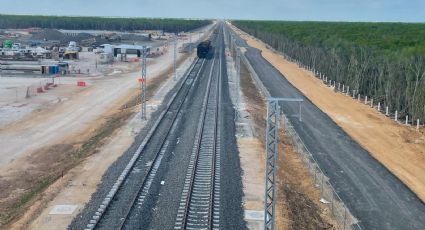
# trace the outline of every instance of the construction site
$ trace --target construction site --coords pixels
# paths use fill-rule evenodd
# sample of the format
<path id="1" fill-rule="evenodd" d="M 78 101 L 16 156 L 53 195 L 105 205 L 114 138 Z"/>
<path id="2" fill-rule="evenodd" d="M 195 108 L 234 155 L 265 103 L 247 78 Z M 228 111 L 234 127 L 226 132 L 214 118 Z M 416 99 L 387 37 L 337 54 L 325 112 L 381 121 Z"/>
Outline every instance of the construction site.
<path id="1" fill-rule="evenodd" d="M 2 44 L 0 62 L 0 142 L 3 147 L 1 161 L 1 176 L 2 192 L 2 208 L 9 206 L 8 202 L 16 202 L 15 198 L 8 195 L 20 190 L 25 193 L 19 178 L 32 181 L 23 187 L 29 188 L 38 183 L 35 178 L 44 177 L 49 165 L 45 160 L 52 157 L 50 164 L 56 162 L 58 167 L 53 167 L 49 173 L 60 169 L 63 173 L 75 166 L 76 162 L 60 163 L 56 161 L 56 153 L 78 149 L 82 142 L 96 133 L 101 126 L 125 104 L 130 102 L 140 90 L 140 79 L 141 59 L 145 59 L 149 68 L 149 81 L 159 85 L 159 80 L 167 77 L 174 62 L 180 65 L 189 57 L 190 42 L 188 35 L 165 33 L 161 31 L 144 31 L 128 34 L 122 33 L 118 35 L 109 31 L 92 31 L 95 35 L 90 35 L 85 33 L 32 28 L 30 33 L 25 30 L 3 30 L 1 39 L 5 39 Z M 35 162 L 27 157 L 35 153 L 34 149 L 42 155 L 36 154 L 45 165 L 33 165 Z M 205 37 L 206 29 L 192 31 L 194 41 Z M 42 40 L 34 49 L 30 47 L 38 38 Z M 151 109 L 157 108 L 160 102 L 152 102 Z M 88 41 L 86 37 L 92 37 L 97 39 Z M 22 173 L 28 173 L 27 177 L 22 177 Z M 123 115 L 128 116 L 130 111 L 126 111 Z M 62 141 L 72 140 L 66 144 Z M 17 182 L 12 186 L 11 181 Z M 178 74 L 182 74 L 179 67 Z M 26 166 L 32 170 L 25 170 Z"/>
<path id="2" fill-rule="evenodd" d="M 329 229 L 341 230 L 386 229 L 425 229 L 425 99 L 425 66 L 421 54 L 397 63 L 399 68 L 392 69 L 393 59 L 378 59 L 391 52 L 408 52 L 404 44 L 422 44 L 414 34 L 411 42 L 400 43 L 398 31 L 405 31 L 421 24 L 383 24 L 354 23 L 188 19 L 117 18 L 112 17 L 0 15 L 0 99 L 0 229 L 46 229 L 244 229 L 290 230 Z M 372 32 L 376 26 L 381 28 L 383 46 L 371 46 L 370 51 L 362 50 L 367 38 L 355 39 L 361 26 Z M 394 85 L 389 79 L 405 68 L 407 76 Z M 338 39 L 322 34 L 332 26 Z M 384 95 L 378 83 L 386 80 Z M 374 33 L 373 44 L 381 38 Z M 406 96 L 398 94 L 404 86 Z M 308 34 L 321 29 L 315 37 Z M 375 67 L 371 64 L 380 61 L 381 65 Z M 396 45 L 385 44 L 390 40 Z M 390 32 L 382 33 L 388 27 Z"/>

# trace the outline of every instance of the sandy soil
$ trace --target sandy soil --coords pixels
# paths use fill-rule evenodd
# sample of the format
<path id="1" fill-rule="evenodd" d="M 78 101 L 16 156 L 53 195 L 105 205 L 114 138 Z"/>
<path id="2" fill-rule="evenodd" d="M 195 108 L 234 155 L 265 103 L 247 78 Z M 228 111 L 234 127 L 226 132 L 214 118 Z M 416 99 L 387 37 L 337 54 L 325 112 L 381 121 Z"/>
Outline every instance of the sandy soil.
<path id="1" fill-rule="evenodd" d="M 244 186 L 244 193 L 245 209 L 250 210 L 254 210 L 263 211 L 264 203 L 264 180 L 263 176 L 264 172 L 264 164 L 261 163 L 264 162 L 264 151 L 263 147 L 261 143 L 257 138 L 253 137 L 242 137 L 238 139 L 238 145 L 240 153 L 241 163 L 244 170 L 243 178 Z"/>
<path id="2" fill-rule="evenodd" d="M 115 106 L 115 102 L 122 100 L 131 89 L 137 89 L 139 86 L 136 79 L 140 73 L 134 71 L 139 67 L 137 63 L 127 64 L 127 70 L 131 73 L 122 74 L 122 68 L 116 67 L 120 71 L 105 77 L 80 78 L 61 78 L 61 84 L 67 80 L 76 82 L 79 79 L 85 80 L 89 86 L 74 93 L 64 100 L 62 100 L 55 105 L 28 114 L 18 121 L 12 123 L 7 125 L 0 130 L 0 146 L 3 151 L 0 159 L 0 173 L 5 165 L 15 160 L 25 153 L 56 142 L 60 140 L 66 135 L 72 135 L 79 136 L 89 123 L 94 120 L 100 115 L 108 111 Z M 171 66 L 172 62 L 172 54 L 168 53 L 158 58 L 148 62 L 148 78 L 156 76 L 164 70 L 164 66 Z M 178 53 L 178 58 L 183 55 Z"/>
<path id="3" fill-rule="evenodd" d="M 94 155 L 78 166 L 73 169 L 62 178 L 49 187 L 43 194 L 42 198 L 35 203 L 30 208 L 19 221 L 12 225 L 10 229 L 66 229 L 67 225 L 71 222 L 75 215 L 81 211 L 91 195 L 94 191 L 104 172 L 120 155 L 131 144 L 135 134 L 131 131 L 131 127 L 124 127 L 117 132 L 115 138 L 111 139 L 112 143 L 110 142 L 100 149 L 98 154 Z M 77 205 L 77 209 L 70 214 L 61 214 L 51 215 L 50 212 L 57 205 Z M 37 213 L 41 216 L 36 217 Z M 51 202 L 47 203 L 50 199 Z"/>
<path id="4" fill-rule="evenodd" d="M 60 87 L 54 87 L 44 93 L 38 94 L 38 96 L 34 96 L 35 94 L 36 87 L 43 86 L 48 82 L 51 82 L 51 79 L 45 78 L 35 78 L 13 77 L 0 77 L 0 131 L 5 126 L 11 123 L 18 121 L 35 110 L 46 108 L 47 106 L 56 104 L 67 100 L 75 94 L 82 90 L 82 88 L 78 88 L 74 85 L 69 85 L 61 84 Z M 26 99 L 27 91 L 30 97 Z"/>
<path id="5" fill-rule="evenodd" d="M 338 229 L 337 225 L 332 219 L 330 211 L 328 207 L 320 202 L 320 192 L 315 185 L 313 180 L 301 159 L 290 143 L 289 137 L 281 134 L 280 140 L 279 152 L 284 154 L 279 154 L 277 166 L 282 169 L 277 171 L 278 190 L 277 195 L 278 201 L 276 211 L 278 216 L 276 225 L 278 229 L 288 229 L 294 230 L 303 229 L 307 230 L 312 229 Z"/>
<path id="6" fill-rule="evenodd" d="M 32 190 L 34 186 L 39 184 L 38 180 L 41 176 L 52 174 L 56 178 L 60 172 L 60 167 L 64 167 L 64 174 L 75 161 L 71 159 L 70 164 L 66 163 L 68 158 L 75 158 L 71 150 L 78 148 L 90 138 L 120 107 L 132 98 L 139 90 L 139 83 L 137 82 L 139 65 L 135 63 L 113 64 L 112 72 L 99 76 L 84 76 L 70 79 L 62 78 L 62 83 L 69 81 L 74 82 L 78 79 L 85 79 L 88 86 L 71 95 L 65 100 L 61 100 L 56 104 L 51 104 L 45 108 L 35 110 L 16 121 L 9 123 L 0 129 L 0 160 L 0 217 L 5 220 L 5 209 L 24 194 Z M 157 58 L 148 60 L 148 83 L 159 85 L 164 81 L 155 77 L 167 72 L 172 64 L 173 56 L 171 51 Z M 88 170 L 91 177 L 93 173 L 98 173 L 97 178 L 94 174 L 90 183 L 96 181 L 103 173 L 101 169 L 97 170 Z M 105 169 L 116 158 L 105 157 Z M 185 54 L 177 53 L 179 60 Z M 130 114 L 125 112 L 123 119 Z M 89 193 L 82 193 L 83 198 Z M 180 40 L 179 47 L 184 42 Z M 148 88 L 148 92 L 152 90 Z"/>
<path id="7" fill-rule="evenodd" d="M 311 177 L 298 155 L 290 144 L 287 138 L 280 132 L 280 139 L 279 152 L 284 154 L 278 154 L 277 187 L 276 192 L 277 196 L 276 211 L 276 229 L 334 229 L 328 208 L 319 202 L 320 198 L 320 194 L 315 186 Z M 265 158 L 264 154 L 265 148 L 263 143 L 264 139 L 265 121 L 266 105 L 265 107 L 264 99 L 257 90 L 246 67 L 242 64 L 241 67 L 241 77 L 242 101 L 247 102 L 242 104 L 242 116 L 241 123 L 248 123 L 253 129 L 253 136 L 246 136 L 238 137 L 238 147 L 240 154 L 243 171 L 244 197 L 244 205 L 246 210 L 258 210 L 263 211 L 264 205 L 264 172 Z M 251 229 L 262 229 L 263 225 L 258 226 L 248 225 Z"/>
<path id="8" fill-rule="evenodd" d="M 242 38 L 246 40 L 249 45 L 258 49 L 262 50 L 262 56 L 274 66 L 296 87 L 301 91 L 317 106 L 326 113 L 355 140 L 366 149 L 379 161 L 406 184 L 411 190 L 417 194 L 419 198 L 425 201 L 425 162 L 425 138 L 423 131 L 419 132 L 412 128 L 396 123 L 370 107 L 354 100 L 347 96 L 335 92 L 330 88 L 321 83 L 319 79 L 315 78 L 311 72 L 301 69 L 295 64 L 286 60 L 281 56 L 266 48 L 265 44 L 251 38 L 251 37 L 238 30 Z"/>
<path id="9" fill-rule="evenodd" d="M 57 181 L 44 192 L 42 200 L 31 206 L 31 210 L 24 215 L 18 222 L 11 226 L 11 229 L 65 229 L 82 209 L 96 189 L 101 177 L 111 164 L 129 148 L 134 141 L 135 136 L 139 133 L 146 123 L 140 119 L 139 108 L 138 106 L 130 109 L 137 112 L 123 127 L 119 128 L 105 144 L 99 149 L 98 153 L 90 157 L 81 164 L 74 168 L 61 179 Z M 148 119 L 153 111 L 155 111 L 157 105 L 161 103 L 167 92 L 177 83 L 171 79 L 171 75 L 166 73 L 157 77 L 162 81 L 162 86 L 156 90 L 153 95 L 154 101 L 150 100 L 147 112 Z M 52 210 L 58 205 L 77 205 L 77 209 L 71 214 L 51 214 Z M 189 66 L 191 61 L 188 57 L 177 70 L 182 74 Z"/>

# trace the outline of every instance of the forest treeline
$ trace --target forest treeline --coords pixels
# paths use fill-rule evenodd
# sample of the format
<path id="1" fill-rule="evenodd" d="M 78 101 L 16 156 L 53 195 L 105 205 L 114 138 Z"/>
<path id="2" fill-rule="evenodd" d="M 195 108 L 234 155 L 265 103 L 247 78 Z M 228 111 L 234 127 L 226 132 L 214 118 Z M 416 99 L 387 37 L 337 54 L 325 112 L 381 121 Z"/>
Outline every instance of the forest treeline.
<path id="1" fill-rule="evenodd" d="M 21 28 L 38 27 L 43 28 L 66 29 L 85 30 L 83 29 L 98 30 L 116 30 L 121 31 L 144 30 L 163 30 L 167 32 L 175 32 L 188 31 L 209 24 L 210 20 L 197 20 L 175 19 L 138 18 L 120 18 L 98 17 L 85 17 L 63 16 L 44 16 L 22 15 L 0 15 L 0 28 Z"/>
<path id="2" fill-rule="evenodd" d="M 391 111 L 399 110 L 400 116 L 409 115 L 409 119 L 425 121 L 425 23 L 359 23 L 337 22 L 293 22 L 271 21 L 233 21 L 234 25 L 246 32 L 260 39 L 277 50 L 282 52 L 288 57 L 317 70 L 329 78 L 336 81 L 349 86 L 361 94 L 374 98 L 375 103 L 381 102 L 381 105 L 389 106 Z"/>

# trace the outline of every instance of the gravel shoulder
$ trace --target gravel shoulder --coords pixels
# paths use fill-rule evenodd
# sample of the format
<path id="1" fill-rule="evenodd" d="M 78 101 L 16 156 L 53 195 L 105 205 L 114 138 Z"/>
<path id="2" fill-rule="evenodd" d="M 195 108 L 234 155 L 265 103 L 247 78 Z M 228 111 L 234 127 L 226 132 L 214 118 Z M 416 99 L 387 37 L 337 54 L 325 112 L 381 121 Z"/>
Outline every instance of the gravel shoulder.
<path id="1" fill-rule="evenodd" d="M 311 177 L 308 171 L 301 160 L 286 136 L 281 133 L 279 137 L 280 141 L 277 165 L 277 183 L 276 192 L 277 196 L 276 209 L 276 229 L 338 229 L 331 218 L 329 208 L 320 202 L 320 194 Z M 247 221 L 249 229 L 263 229 L 263 222 L 250 219 L 247 211 L 257 211 L 264 212 L 264 171 L 265 159 L 264 155 L 265 149 L 264 145 L 265 119 L 266 109 L 265 100 L 260 94 L 247 69 L 243 63 L 241 65 L 241 88 L 242 98 L 241 119 L 239 125 L 238 146 L 240 153 L 243 173 L 245 217 Z M 247 133 L 247 129 L 253 131 Z"/>

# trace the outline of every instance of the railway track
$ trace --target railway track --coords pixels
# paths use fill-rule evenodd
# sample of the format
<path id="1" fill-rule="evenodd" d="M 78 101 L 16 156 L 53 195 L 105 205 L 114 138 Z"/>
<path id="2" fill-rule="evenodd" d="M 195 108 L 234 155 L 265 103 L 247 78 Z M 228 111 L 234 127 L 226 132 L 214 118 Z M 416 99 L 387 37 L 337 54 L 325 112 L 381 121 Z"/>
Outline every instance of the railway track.
<path id="1" fill-rule="evenodd" d="M 129 215 L 134 207 L 142 204 L 157 170 L 161 160 L 169 144 L 168 137 L 174 130 L 178 121 L 177 117 L 190 91 L 193 87 L 204 66 L 205 59 L 197 59 L 188 71 L 184 80 L 177 92 L 173 95 L 166 107 L 148 133 L 121 174 L 92 217 L 85 229 L 95 229 L 99 228 L 110 229 L 123 229 Z M 153 153 L 152 160 L 147 164 L 141 157 L 147 147 Z M 117 204 L 122 200 L 127 204 L 124 206 Z"/>
<path id="2" fill-rule="evenodd" d="M 188 169 L 177 215 L 174 229 L 219 229 L 220 203 L 220 120 L 221 80 L 221 49 L 219 55 L 218 76 L 213 78 L 211 72 L 208 84 L 208 90 L 204 97 L 201 115 L 199 122 L 194 146 L 193 147 Z"/>

